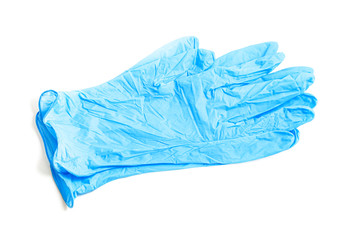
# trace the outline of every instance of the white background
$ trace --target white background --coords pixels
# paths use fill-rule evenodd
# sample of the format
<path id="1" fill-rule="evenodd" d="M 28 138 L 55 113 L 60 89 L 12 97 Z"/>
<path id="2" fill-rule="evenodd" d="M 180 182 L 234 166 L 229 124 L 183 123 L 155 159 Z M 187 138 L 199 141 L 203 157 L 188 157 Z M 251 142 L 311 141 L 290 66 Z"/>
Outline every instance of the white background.
<path id="1" fill-rule="evenodd" d="M 251 239 L 287 239 L 360 239 L 360 190 L 359 71 L 360 67 L 359 6 L 356 1 L 224 1 L 115 1 L 0 1 L 0 64 L 1 144 L 0 239 Z M 298 65 L 312 66 L 315 70 L 317 82 L 309 89 L 318 99 L 315 121 L 301 127 L 301 140 L 294 148 L 266 159 L 235 165 L 146 174 L 112 182 L 87 195 L 77 198 L 73 209 L 67 209 L 52 178 L 41 140 L 34 123 L 38 97 L 44 90 L 53 89 L 59 91 L 85 88 L 97 85 L 113 78 L 162 45 L 177 38 L 195 34 L 200 40 L 200 47 L 213 50 L 218 57 L 229 51 L 265 41 L 277 41 L 287 57 L 280 68 Z"/>

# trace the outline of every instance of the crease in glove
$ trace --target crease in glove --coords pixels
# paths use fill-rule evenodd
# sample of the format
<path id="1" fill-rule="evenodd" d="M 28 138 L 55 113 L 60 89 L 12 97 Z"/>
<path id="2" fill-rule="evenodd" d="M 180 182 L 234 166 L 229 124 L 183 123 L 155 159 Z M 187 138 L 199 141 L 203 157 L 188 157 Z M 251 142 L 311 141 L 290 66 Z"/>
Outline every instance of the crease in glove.
<path id="1" fill-rule="evenodd" d="M 251 46 L 231 52 L 215 60 L 213 51 L 200 49 L 197 37 L 185 37 L 170 43 L 156 51 L 116 78 L 98 86 L 81 90 L 62 92 L 51 90 L 45 91 L 40 97 L 36 123 L 43 140 L 53 177 L 67 205 L 72 208 L 77 196 L 90 192 L 112 180 L 144 173 L 245 162 L 269 156 L 286 150 L 297 144 L 299 137 L 298 127 L 314 119 L 313 109 L 317 101 L 315 97 L 305 92 L 314 81 L 313 69 L 306 67 L 293 67 L 271 73 L 284 60 L 284 54 L 279 52 L 277 43 L 269 42 Z"/>

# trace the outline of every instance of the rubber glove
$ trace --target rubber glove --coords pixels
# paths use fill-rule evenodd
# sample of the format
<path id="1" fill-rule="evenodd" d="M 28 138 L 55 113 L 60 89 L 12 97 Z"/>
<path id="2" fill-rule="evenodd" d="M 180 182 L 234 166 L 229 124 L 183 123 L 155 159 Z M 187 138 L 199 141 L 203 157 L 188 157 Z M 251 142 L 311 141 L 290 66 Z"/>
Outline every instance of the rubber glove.
<path id="1" fill-rule="evenodd" d="M 135 84 L 129 83 L 128 79 L 119 77 L 105 86 L 63 94 L 68 97 L 66 104 L 59 104 L 59 93 L 47 91 L 40 101 L 40 108 L 46 112 L 46 121 L 38 115 L 38 126 L 43 136 L 49 136 L 44 142 L 54 142 L 50 154 L 58 154 L 60 145 L 59 136 L 51 133 L 54 125 L 62 126 L 56 133 L 66 132 L 70 133 L 74 130 L 73 125 L 80 128 L 79 142 L 85 143 L 69 150 L 66 155 L 75 149 L 92 154 L 91 150 L 99 151 L 94 155 L 100 154 L 100 159 L 96 158 L 84 162 L 82 159 L 74 164 L 73 160 L 79 160 L 70 156 L 62 155 L 60 165 L 51 164 L 53 175 L 67 204 L 71 206 L 76 195 L 88 192 L 111 180 L 144 172 L 159 171 L 207 165 L 224 164 L 251 160 L 270 155 L 288 149 L 297 141 L 297 132 L 294 128 L 312 119 L 313 115 L 311 109 L 314 105 L 315 99 L 309 96 L 300 94 L 312 83 L 312 73 L 308 68 L 290 69 L 262 78 L 282 61 L 283 54 L 275 54 L 278 46 L 274 43 L 268 43 L 233 52 L 217 60 L 214 66 L 200 74 L 189 77 L 189 71 L 185 74 L 169 74 L 152 82 L 145 78 Z M 204 123 L 203 115 L 199 114 L 199 110 L 206 112 L 208 108 L 197 108 L 198 112 L 180 111 L 180 114 L 169 111 L 173 108 L 183 110 L 184 103 L 195 102 L 190 108 L 195 108 L 198 100 L 206 102 L 203 106 L 211 107 L 210 112 L 216 113 L 212 118 L 226 112 L 226 118 L 218 118 L 216 123 L 207 122 L 208 126 Z M 79 100 L 89 116 L 78 118 L 81 112 L 77 111 L 73 113 L 68 112 L 70 119 L 63 115 L 61 106 L 74 104 L 74 99 Z M 129 143 L 121 149 L 111 148 L 105 142 L 114 143 L 124 138 L 116 139 L 118 130 L 134 142 Z M 198 133 L 192 129 L 187 137 L 185 127 L 192 115 L 199 120 Z M 279 129 L 272 126 L 269 119 L 280 119 L 285 114 L 288 118 L 286 128 Z M 229 149 L 225 141 L 229 141 L 239 150 L 243 149 L 242 154 L 223 161 L 224 157 L 237 154 Z M 92 136 L 91 124 L 95 123 L 108 131 Z M 112 124 L 117 126 L 114 139 L 111 135 L 115 132 L 108 127 Z M 115 91 L 111 86 L 116 86 L 115 94 L 107 94 L 106 90 Z M 294 91 L 294 82 L 300 85 L 298 91 Z M 151 130 L 143 129 L 144 125 L 149 124 Z M 229 151 L 222 158 L 219 154 L 224 151 Z M 216 132 L 211 127 L 218 124 Z M 275 93 L 273 98 L 266 91 Z M 253 110 L 243 112 L 250 106 Z M 281 126 L 278 121 L 273 122 L 277 126 Z M 289 90 L 283 94 L 277 91 Z M 48 117 L 51 110 L 54 117 Z M 95 143 L 88 140 L 95 137 Z M 263 151 L 252 151 L 252 149 L 262 149 Z M 152 120 L 148 120 L 151 115 L 155 116 Z M 251 129 L 246 132 L 238 129 Z M 147 75 L 146 70 L 140 73 Z M 121 117 L 117 114 L 121 109 Z M 51 135 L 56 137 L 50 141 Z M 70 128 L 64 131 L 64 126 Z M 172 125 L 174 131 L 169 131 Z M 118 116 L 125 122 L 119 121 Z M 246 104 L 242 105 L 242 98 Z M 60 141 L 63 145 L 67 141 Z M 231 137 L 237 138 L 235 142 Z M 268 127 L 264 127 L 266 122 Z"/>

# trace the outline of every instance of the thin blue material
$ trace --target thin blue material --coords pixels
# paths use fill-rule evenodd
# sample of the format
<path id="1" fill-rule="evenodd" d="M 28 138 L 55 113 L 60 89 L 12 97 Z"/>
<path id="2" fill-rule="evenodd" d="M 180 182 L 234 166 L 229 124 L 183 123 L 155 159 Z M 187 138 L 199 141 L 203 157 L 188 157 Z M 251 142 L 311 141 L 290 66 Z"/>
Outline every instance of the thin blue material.
<path id="1" fill-rule="evenodd" d="M 198 40 L 194 37 L 186 37 L 167 44 L 116 78 L 99 86 L 82 90 L 64 92 L 46 91 L 40 97 L 36 123 L 43 139 L 53 177 L 67 205 L 73 207 L 74 199 L 79 195 L 85 194 L 113 180 L 143 173 L 244 162 L 269 156 L 291 148 L 299 139 L 297 128 L 313 119 L 316 98 L 305 92 L 314 80 L 313 69 L 306 67 L 294 67 L 271 73 L 284 60 L 284 55 L 277 52 L 278 46 L 273 42 L 259 44 L 231 52 L 215 60 L 213 52 L 199 48 Z"/>

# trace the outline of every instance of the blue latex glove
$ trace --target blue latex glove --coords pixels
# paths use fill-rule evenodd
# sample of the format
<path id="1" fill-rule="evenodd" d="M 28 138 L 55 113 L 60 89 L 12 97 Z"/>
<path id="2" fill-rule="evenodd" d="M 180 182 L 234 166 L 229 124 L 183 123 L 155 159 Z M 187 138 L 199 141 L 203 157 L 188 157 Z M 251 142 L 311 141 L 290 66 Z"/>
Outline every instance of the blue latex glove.
<path id="1" fill-rule="evenodd" d="M 93 190 L 105 183 L 115 179 L 146 172 L 180 169 L 184 168 L 241 162 L 261 158 L 287 149 L 294 145 L 298 139 L 296 127 L 309 121 L 313 118 L 312 108 L 316 105 L 316 98 L 303 93 L 313 81 L 312 69 L 306 68 L 292 68 L 268 75 L 283 59 L 283 55 L 276 53 L 278 46 L 274 43 L 265 43 L 238 50 L 217 59 L 210 69 L 203 71 L 213 63 L 212 54 L 205 51 L 189 51 L 180 59 L 176 53 L 166 58 L 162 57 L 155 67 L 148 63 L 156 58 L 149 57 L 124 74 L 105 84 L 91 89 L 63 93 L 45 92 L 40 100 L 40 112 L 37 118 L 38 127 L 44 139 L 54 178 L 67 204 L 71 207 L 76 196 Z M 193 58 L 192 62 L 185 57 Z"/>

